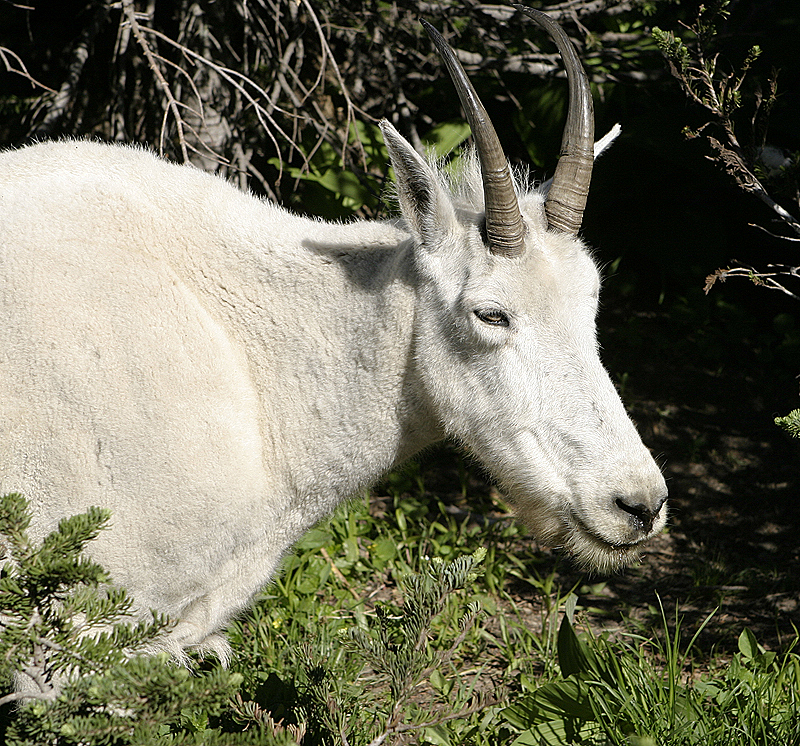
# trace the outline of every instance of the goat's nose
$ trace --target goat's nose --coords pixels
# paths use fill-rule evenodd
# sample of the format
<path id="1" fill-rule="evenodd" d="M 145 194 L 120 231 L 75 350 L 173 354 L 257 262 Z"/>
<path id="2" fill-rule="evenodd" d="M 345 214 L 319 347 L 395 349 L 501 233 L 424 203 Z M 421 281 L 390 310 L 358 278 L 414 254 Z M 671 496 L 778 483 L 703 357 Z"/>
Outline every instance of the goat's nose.
<path id="1" fill-rule="evenodd" d="M 650 504 L 646 504 L 641 502 L 635 503 L 630 503 L 618 497 L 615 502 L 618 508 L 630 516 L 629 520 L 637 532 L 646 535 L 652 531 L 653 523 L 658 516 L 668 496 L 665 495 L 658 498 Z"/>

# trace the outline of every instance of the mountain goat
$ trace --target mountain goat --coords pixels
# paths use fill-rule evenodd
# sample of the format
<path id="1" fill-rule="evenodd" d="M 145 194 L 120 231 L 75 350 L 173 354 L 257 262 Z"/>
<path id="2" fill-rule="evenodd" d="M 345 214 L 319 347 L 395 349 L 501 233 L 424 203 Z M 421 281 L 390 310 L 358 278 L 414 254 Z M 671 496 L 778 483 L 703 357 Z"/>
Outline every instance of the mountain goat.
<path id="1" fill-rule="evenodd" d="M 177 622 L 164 646 L 178 653 L 190 647 L 228 652 L 220 631 L 267 581 L 294 542 L 337 505 L 425 447 L 448 436 L 463 444 L 495 477 L 539 540 L 566 548 L 584 565 L 606 571 L 633 561 L 642 542 L 664 527 L 666 488 L 662 474 L 634 428 L 598 355 L 595 328 L 600 276 L 578 234 L 592 171 L 593 115 L 587 78 L 568 39 L 554 22 L 537 11 L 522 9 L 554 37 L 569 73 L 570 105 L 559 165 L 546 195 L 515 180 L 487 114 L 454 54 L 439 35 L 426 25 L 450 72 L 473 131 L 477 157 L 458 184 L 447 180 L 386 121 L 380 124 L 397 178 L 400 220 L 330 223 L 298 216 L 192 167 L 170 164 L 139 148 L 78 141 L 44 142 L 0 155 L 0 490 L 22 492 L 32 503 L 32 535 L 40 540 L 62 518 L 96 505 L 112 510 L 112 526 L 91 545 L 91 554 L 134 596 L 139 608 L 164 612 Z"/>

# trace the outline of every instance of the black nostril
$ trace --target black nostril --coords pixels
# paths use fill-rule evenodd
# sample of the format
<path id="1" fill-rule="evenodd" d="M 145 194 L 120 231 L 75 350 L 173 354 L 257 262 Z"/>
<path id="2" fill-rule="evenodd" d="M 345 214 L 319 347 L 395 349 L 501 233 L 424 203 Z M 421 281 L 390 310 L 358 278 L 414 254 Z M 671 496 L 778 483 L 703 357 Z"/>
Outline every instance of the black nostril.
<path id="1" fill-rule="evenodd" d="M 618 497 L 615 502 L 618 508 L 629 514 L 636 529 L 643 533 L 648 534 L 652 530 L 653 522 L 658 515 L 666 499 L 664 497 L 653 510 L 641 503 L 630 505 Z"/>

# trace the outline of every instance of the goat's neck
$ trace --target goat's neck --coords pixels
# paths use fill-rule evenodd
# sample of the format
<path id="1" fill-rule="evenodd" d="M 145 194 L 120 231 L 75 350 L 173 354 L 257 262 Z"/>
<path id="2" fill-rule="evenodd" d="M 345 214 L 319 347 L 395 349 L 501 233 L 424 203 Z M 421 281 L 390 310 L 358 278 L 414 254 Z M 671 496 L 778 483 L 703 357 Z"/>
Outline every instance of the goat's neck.
<path id="1" fill-rule="evenodd" d="M 268 469 L 280 469 L 293 486 L 292 502 L 298 500 L 303 513 L 312 523 L 340 502 L 379 478 L 382 474 L 443 436 L 420 387 L 413 354 L 413 334 L 416 298 L 408 237 L 390 224 L 361 223 L 341 226 L 319 223 L 300 247 L 269 247 L 262 266 L 245 268 L 246 277 L 259 277 L 259 282 L 246 281 L 230 306 L 232 319 L 245 318 L 245 323 L 239 322 L 253 381 L 263 408 L 264 458 Z"/>

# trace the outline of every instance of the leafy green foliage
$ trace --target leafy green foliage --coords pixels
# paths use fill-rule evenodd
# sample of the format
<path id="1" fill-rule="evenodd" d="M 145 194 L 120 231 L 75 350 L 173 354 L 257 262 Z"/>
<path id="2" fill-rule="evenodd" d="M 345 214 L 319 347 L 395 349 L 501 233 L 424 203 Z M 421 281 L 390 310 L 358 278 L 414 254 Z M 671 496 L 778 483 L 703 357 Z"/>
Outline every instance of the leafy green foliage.
<path id="1" fill-rule="evenodd" d="M 242 653 L 233 665 L 245 675 L 239 718 L 246 723 L 246 710 L 305 727 L 305 743 L 334 743 L 367 744 L 380 737 L 390 739 L 413 732 L 421 743 L 461 744 L 468 733 L 489 735 L 498 709 L 475 691 L 475 677 L 465 677 L 460 670 L 484 648 L 480 608 L 495 612 L 497 602 L 473 586 L 487 582 L 483 570 L 490 553 L 475 544 L 483 542 L 480 527 L 458 520 L 415 496 L 423 484 L 417 465 L 389 476 L 386 486 L 395 496 L 382 508 L 380 519 L 372 515 L 367 500 L 354 503 L 307 535 L 286 562 L 285 569 L 256 605 L 230 631 L 234 649 Z M 366 606 L 362 600 L 372 589 L 381 599 Z M 492 563 L 502 559 L 495 547 Z M 422 545 L 434 558 L 419 554 Z M 496 579 L 499 567 L 490 569 Z M 488 532 L 497 538 L 500 529 Z"/>
<path id="2" fill-rule="evenodd" d="M 515 746 L 578 744 L 667 744 L 672 746 L 758 744 L 797 743 L 800 738 L 800 656 L 790 650 L 781 656 L 761 648 L 751 630 L 743 629 L 738 642 L 739 651 L 725 668 L 695 677 L 686 673 L 688 655 L 704 624 L 681 652 L 680 619 L 676 619 L 676 632 L 671 636 L 664 617 L 664 642 L 633 636 L 629 640 L 613 640 L 606 635 L 594 636 L 578 635 L 566 614 L 558 634 L 558 658 L 561 676 L 536 688 L 503 712 L 511 723 L 524 731 L 514 742 Z"/>
<path id="3" fill-rule="evenodd" d="M 652 28 L 652 34 L 659 47 L 666 58 L 675 64 L 681 73 L 686 73 L 689 67 L 691 56 L 689 50 L 681 39 L 675 36 L 674 31 L 664 31 L 658 27 Z"/>
<path id="4" fill-rule="evenodd" d="M 435 126 L 423 137 L 423 141 L 430 155 L 437 159 L 446 158 L 455 152 L 471 135 L 471 130 L 466 122 L 458 120 L 439 123 Z"/>
<path id="5" fill-rule="evenodd" d="M 743 105 L 742 87 L 756 60 L 761 56 L 762 50 L 758 45 L 751 46 L 737 71 L 726 72 L 722 69 L 718 55 L 710 54 L 709 50 L 716 38 L 718 23 L 728 15 L 729 0 L 718 0 L 709 6 L 701 6 L 696 19 L 687 29 L 694 38 L 692 47 L 671 31 L 664 31 L 656 26 L 652 30 L 652 35 L 664 55 L 671 64 L 673 73 L 681 83 L 687 95 L 706 109 L 733 135 L 734 129 L 733 116 Z M 761 114 L 766 115 L 771 105 L 772 99 Z M 699 132 L 686 131 L 688 135 L 698 136 Z"/>
<path id="6" fill-rule="evenodd" d="M 386 174 L 388 155 L 378 126 L 357 120 L 350 125 L 349 147 L 361 149 L 363 162 L 370 165 L 370 173 L 356 169 L 353 164 L 346 163 L 342 152 L 336 150 L 333 145 L 325 141 L 301 143 L 297 146 L 300 151 L 309 151 L 301 167 L 285 166 L 279 158 L 270 159 L 271 165 L 295 179 L 295 188 L 301 183 L 305 185 L 302 202 L 292 203 L 294 207 L 323 218 L 336 219 L 351 216 L 365 209 L 372 215 L 380 206 L 383 184 L 376 174 Z"/>
<path id="7" fill-rule="evenodd" d="M 37 547 L 29 541 L 26 531 L 30 521 L 23 497 L 14 494 L 0 501 L 0 535 L 6 537 L 0 615 L 4 678 L 23 670 L 36 677 L 37 689 L 5 695 L 2 702 L 23 701 L 4 734 L 9 745 L 236 743 L 259 744 L 334 743 L 368 744 L 378 736 L 417 731 L 432 743 L 460 743 L 463 732 L 486 732 L 496 712 L 459 673 L 457 662 L 465 649 L 474 650 L 481 602 L 475 594 L 465 603 L 463 596 L 478 579 L 478 566 L 487 553 L 482 548 L 465 557 L 446 545 L 466 536 L 455 520 L 433 521 L 428 544 L 453 557 L 448 561 L 410 555 L 407 551 L 420 538 L 405 519 L 422 510 L 422 504 L 405 494 L 396 508 L 409 544 L 374 533 L 377 526 L 387 535 L 386 524 L 369 519 L 368 504 L 345 511 L 306 538 L 269 594 L 232 632 L 233 643 L 243 648 L 231 671 L 200 663 L 192 670 L 172 664 L 167 655 L 139 656 L 135 651 L 155 642 L 168 626 L 166 620 L 135 621 L 127 594 L 108 585 L 106 573 L 81 552 L 109 520 L 104 512 L 95 510 L 66 520 Z M 390 570 L 397 573 L 397 598 L 387 598 L 368 614 L 350 584 Z M 38 627 L 29 624 L 33 608 L 54 609 Z M 415 701 L 421 691 L 440 708 L 434 716 Z M 343 583 L 343 592 L 327 597 L 325 583 Z M 42 600 L 31 604 L 29 588 L 42 589 Z M 395 479 L 403 488 L 416 478 L 398 475 Z M 34 628 L 38 637 L 30 641 L 23 635 Z M 69 662 L 56 666 L 55 652 Z M 279 667 L 269 663 L 273 650 Z M 47 627 L 56 619 L 57 631 Z"/>
<path id="8" fill-rule="evenodd" d="M 83 672 L 79 659 L 70 668 L 78 675 L 65 682 L 56 698 L 33 700 L 14 713 L 5 735 L 7 744 L 280 744 L 284 746 L 346 743 L 355 746 L 410 742 L 433 745 L 517 743 L 521 744 L 727 744 L 794 743 L 798 738 L 800 666 L 796 652 L 776 654 L 764 650 L 749 631 L 742 632 L 734 659 L 701 675 L 691 670 L 690 653 L 700 629 L 684 647 L 677 615 L 673 635 L 665 627 L 660 639 L 633 635 L 624 640 L 576 633 L 573 620 L 579 611 L 577 595 L 562 593 L 553 574 L 536 574 L 537 556 L 525 552 L 514 522 L 483 524 L 469 516 L 458 518 L 425 489 L 422 470 L 415 464 L 386 478 L 387 498 L 356 501 L 309 534 L 286 561 L 284 570 L 252 609 L 232 626 L 230 635 L 236 654 L 230 672 L 206 663 L 195 663 L 195 671 L 175 666 L 164 656 L 108 655 Z M 28 587 L 12 560 L 12 547 L 27 547 L 25 502 L 17 496 L 0 501 L 0 527 L 5 549 L 4 582 Z M 61 535 L 42 542 L 44 560 L 57 545 L 78 560 L 85 538 L 95 535 L 105 516 L 95 513 L 64 522 Z M 541 633 L 532 631 L 530 618 L 515 617 L 516 607 L 504 588 L 510 577 L 533 588 L 542 599 Z M 117 591 L 97 583 L 97 649 L 105 645 L 98 635 L 127 620 L 112 617 L 115 606 L 100 607 Z M 37 587 L 57 588 L 61 604 L 70 604 L 71 589 L 91 596 L 92 584 L 56 584 L 39 566 Z M 8 608 L 20 605 L 3 595 L 2 624 L 9 624 Z M 95 655 L 92 646 L 79 638 L 87 659 Z M 77 571 L 58 564 L 65 577 L 75 577 Z M 97 567 L 87 577 L 106 578 Z"/>
<path id="9" fill-rule="evenodd" d="M 459 633 L 446 649 L 435 654 L 431 649 L 429 637 L 434 618 L 440 614 L 452 593 L 466 589 L 477 578 L 476 567 L 485 556 L 485 550 L 479 548 L 473 555 L 460 557 L 447 564 L 438 557 L 426 563 L 422 572 L 413 574 L 403 579 L 404 601 L 402 608 L 381 605 L 376 607 L 376 622 L 366 629 L 357 627 L 349 628 L 346 640 L 352 650 L 358 652 L 363 661 L 371 667 L 374 677 L 389 687 L 391 711 L 396 710 L 412 691 L 435 672 L 440 671 L 444 663 L 450 658 L 469 632 L 481 610 L 479 602 L 473 601 L 467 604 L 458 621 Z M 446 688 L 440 673 L 437 682 L 439 690 Z"/>
<path id="10" fill-rule="evenodd" d="M 778 100 L 778 72 L 774 70 L 765 82 L 757 80 L 746 87 L 745 82 L 763 51 L 759 45 L 750 46 L 739 66 L 726 69 L 723 55 L 714 49 L 721 44 L 717 32 L 719 23 L 728 17 L 730 0 L 717 0 L 708 6 L 701 5 L 693 23 L 687 26 L 689 37 L 685 41 L 671 32 L 654 27 L 652 34 L 687 97 L 703 109 L 708 120 L 699 127 L 684 127 L 685 137 L 694 139 L 704 135 L 712 150 L 711 157 L 743 191 L 755 195 L 775 213 L 785 228 L 800 237 L 800 221 L 789 210 L 798 208 L 798 176 L 800 172 L 800 153 L 790 154 L 767 142 L 768 120 Z M 796 268 L 773 263 L 766 272 L 747 266 L 719 269 L 706 278 L 706 294 L 715 283 L 733 276 L 745 277 L 763 287 L 780 291 L 798 301 L 799 296 L 783 284 L 783 277 L 796 278 Z"/>
<path id="11" fill-rule="evenodd" d="M 716 0 L 708 5 L 700 5 L 694 22 L 686 26 L 688 34 L 685 40 L 655 26 L 651 33 L 687 97 L 701 107 L 707 120 L 699 127 L 684 127 L 685 137 L 694 139 L 704 135 L 711 148 L 709 159 L 715 161 L 741 190 L 757 197 L 772 210 L 790 236 L 775 234 L 773 228 L 763 230 L 776 237 L 796 241 L 800 235 L 800 222 L 797 218 L 800 170 L 800 153 L 789 153 L 767 141 L 768 121 L 778 99 L 778 72 L 774 69 L 766 81 L 751 82 L 748 89 L 745 82 L 762 53 L 761 45 L 753 45 L 748 48 L 739 66 L 726 69 L 727 52 L 718 33 L 719 24 L 729 18 L 730 0 Z M 743 277 L 763 288 L 777 290 L 798 301 L 800 297 L 790 286 L 798 276 L 796 267 L 773 262 L 761 271 L 747 264 L 720 269 L 707 276 L 704 290 L 707 294 L 714 285 L 731 277 Z M 796 437 L 800 432 L 792 413 L 774 421 Z"/>
<path id="12" fill-rule="evenodd" d="M 374 215 L 385 212 L 388 206 L 384 201 L 386 175 L 390 173 L 388 153 L 378 126 L 357 120 L 350 127 L 349 147 L 360 149 L 368 170 L 362 170 L 355 164 L 344 161 L 342 153 L 326 142 L 310 142 L 306 159 L 301 167 L 287 166 L 278 158 L 271 159 L 270 164 L 295 179 L 295 185 L 304 187 L 294 195 L 302 195 L 302 200 L 289 201 L 295 208 L 327 219 L 341 219 L 363 214 Z M 456 167 L 460 160 L 459 148 L 470 136 L 469 126 L 462 120 L 439 123 L 422 136 L 422 142 L 431 157 L 442 160 L 448 158 L 449 167 Z M 305 151 L 304 143 L 297 147 Z"/>
<path id="13" fill-rule="evenodd" d="M 6 741 L 9 746 L 40 746 L 44 744 L 97 744 L 196 743 L 194 733 L 204 730 L 195 714 L 202 712 L 201 719 L 204 723 L 222 712 L 241 681 L 241 676 L 218 669 L 196 677 L 187 669 L 170 664 L 168 655 L 162 654 L 154 657 L 137 656 L 108 667 L 100 673 L 87 676 L 67 684 L 53 703 L 36 702 L 24 706 L 17 719 L 9 728 Z M 213 740 L 206 738 L 203 743 L 272 743 L 259 733 L 251 733 L 245 739 L 225 736 Z"/>
<path id="14" fill-rule="evenodd" d="M 36 687 L 30 698 L 53 699 L 56 678 L 97 672 L 121 662 L 129 650 L 142 647 L 154 640 L 167 625 L 166 620 L 155 616 L 149 621 L 139 621 L 133 624 L 111 621 L 120 618 L 131 619 L 132 601 L 123 590 L 107 586 L 108 577 L 103 569 L 82 553 L 86 544 L 97 536 L 110 519 L 107 511 L 92 508 L 85 514 L 67 518 L 36 547 L 26 535 L 30 520 L 25 499 L 17 493 L 0 498 L 0 533 L 6 537 L 0 580 L 0 666 L 0 674 L 6 677 L 15 672 L 22 672 Z"/>
<path id="15" fill-rule="evenodd" d="M 800 409 L 795 409 L 785 416 L 775 418 L 775 423 L 787 431 L 791 435 L 796 438 L 800 438 Z"/>
<path id="16" fill-rule="evenodd" d="M 19 708 L 4 734 L 7 746 L 67 746 L 71 744 L 122 744 L 195 743 L 193 713 L 202 713 L 204 719 L 218 717 L 243 679 L 241 675 L 217 668 L 200 676 L 169 662 L 167 655 L 139 656 L 136 652 L 156 643 L 169 622 L 156 614 L 145 620 L 134 614 L 132 600 L 124 590 L 110 586 L 106 572 L 82 552 L 108 523 L 109 512 L 92 507 L 87 513 L 63 519 L 38 545 L 30 540 L 27 531 L 31 520 L 26 501 L 19 493 L 0 497 L 0 560 L 0 681 L 8 683 L 17 674 L 18 690 L 0 697 L 0 705 L 19 702 Z M 203 741 L 231 743 L 264 743 L 260 729 L 241 740 Z"/>
<path id="17" fill-rule="evenodd" d="M 310 736 L 324 743 L 366 744 L 399 732 L 422 731 L 438 727 L 447 744 L 458 740 L 447 738 L 441 726 L 444 722 L 461 718 L 485 707 L 486 701 L 457 690 L 462 687 L 457 674 L 448 675 L 447 665 L 459 649 L 475 622 L 479 611 L 476 603 L 468 604 L 453 630 L 439 620 L 452 593 L 465 590 L 476 578 L 473 568 L 481 559 L 480 549 L 475 555 L 458 558 L 451 563 L 427 561 L 422 572 L 412 574 L 405 579 L 402 606 L 387 603 L 376 606 L 375 617 L 367 617 L 365 626 L 343 626 L 336 638 L 311 635 L 301 649 L 303 672 L 297 679 L 298 711 L 308 724 Z M 426 698 L 439 702 L 440 715 L 432 716 L 410 700 L 421 688 L 427 691 Z"/>

